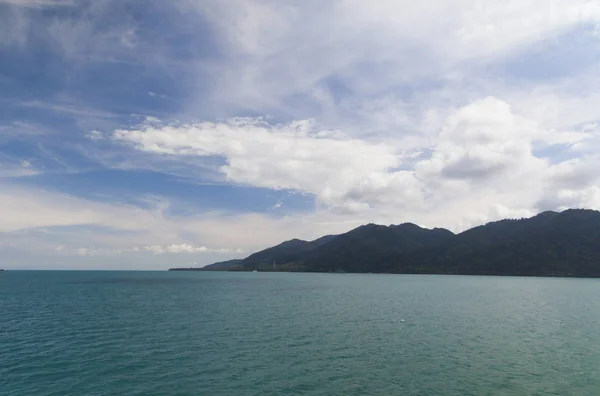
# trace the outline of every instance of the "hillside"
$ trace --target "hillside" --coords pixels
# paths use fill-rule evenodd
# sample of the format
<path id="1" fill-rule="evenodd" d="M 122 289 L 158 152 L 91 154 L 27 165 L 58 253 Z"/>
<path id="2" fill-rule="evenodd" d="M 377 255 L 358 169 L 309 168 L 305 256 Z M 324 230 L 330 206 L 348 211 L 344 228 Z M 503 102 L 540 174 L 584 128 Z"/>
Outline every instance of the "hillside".
<path id="1" fill-rule="evenodd" d="M 253 254 L 244 259 L 242 263 L 243 268 L 247 270 L 261 269 L 264 267 L 267 269 L 272 269 L 274 264 L 286 265 L 288 268 L 298 262 L 302 262 L 308 257 L 311 252 L 320 247 L 329 243 L 338 237 L 335 235 L 328 235 L 312 241 L 306 241 L 298 239 L 294 239 L 287 241 L 275 246 Z"/>
<path id="2" fill-rule="evenodd" d="M 436 255 L 433 260 L 426 260 L 434 269 L 446 264 L 453 273 L 506 275 L 543 276 L 567 276 L 600 277 L 600 212 L 589 210 L 568 210 L 561 213 L 545 212 L 529 219 L 500 221 L 477 227 L 459 234 L 453 243 L 438 247 L 432 254 Z"/>
<path id="3" fill-rule="evenodd" d="M 421 249 L 439 245 L 455 236 L 448 230 L 437 229 L 431 230 L 422 228 L 410 223 L 395 226 L 386 226 L 371 224 L 360 227 L 342 235 L 305 256 L 304 266 L 309 271 L 327 272 L 341 270 L 348 272 L 393 272 L 398 262 L 404 260 Z"/>
<path id="4" fill-rule="evenodd" d="M 279 271 L 405 273 L 503 275 L 600 277 L 600 211 L 578 209 L 561 212 L 544 212 L 531 218 L 503 220 L 476 227 L 458 234 L 440 228 L 426 229 L 410 223 L 388 226 L 368 224 L 337 236 L 327 236 L 313 241 L 291 240 L 256 253 L 230 267 L 214 267 L 218 270 L 274 270 Z"/>

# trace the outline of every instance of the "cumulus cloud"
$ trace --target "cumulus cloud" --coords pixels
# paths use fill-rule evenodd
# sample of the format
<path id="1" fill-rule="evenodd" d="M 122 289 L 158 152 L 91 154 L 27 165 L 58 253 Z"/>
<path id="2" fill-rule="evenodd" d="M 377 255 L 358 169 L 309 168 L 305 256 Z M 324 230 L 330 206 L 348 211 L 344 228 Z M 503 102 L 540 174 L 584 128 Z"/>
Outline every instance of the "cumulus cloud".
<path id="1" fill-rule="evenodd" d="M 387 207 L 415 211 L 438 203 L 441 196 L 447 196 L 453 185 L 464 186 L 460 194 L 465 196 L 481 186 L 489 186 L 492 190 L 505 191 L 507 186 L 497 182 L 513 180 L 512 186 L 520 179 L 530 177 L 543 178 L 547 162 L 533 155 L 531 142 L 542 134 L 536 123 L 514 114 L 507 103 L 490 96 L 458 109 L 448 117 L 444 125 L 433 138 L 433 145 L 425 148 L 431 152 L 430 156 L 415 161 L 412 151 L 406 151 L 390 142 L 375 143 L 348 137 L 341 132 L 319 129 L 312 121 L 298 121 L 287 124 L 270 125 L 261 119 L 235 119 L 222 123 L 205 123 L 176 126 L 148 126 L 135 130 L 118 130 L 113 134 L 116 140 L 132 143 L 137 150 L 172 156 L 216 156 L 224 158 L 226 163 L 219 169 L 228 180 L 261 187 L 294 189 L 314 194 L 323 205 L 344 212 L 358 212 L 374 208 Z M 528 181 L 530 188 L 540 183 Z"/>
<path id="2" fill-rule="evenodd" d="M 419 164 L 419 170 L 426 176 L 438 175 L 451 179 L 490 180 L 499 175 L 510 172 L 514 175 L 535 167 L 540 168 L 544 166 L 543 162 L 532 154 L 531 142 L 540 135 L 539 127 L 533 122 L 513 114 L 508 104 L 496 98 L 488 97 L 464 107 L 449 117 L 436 142 L 432 158 Z"/>
<path id="3" fill-rule="evenodd" d="M 369 207 L 370 202 L 377 201 L 380 194 L 385 191 L 396 194 L 398 201 L 409 200 L 419 196 L 418 188 L 410 173 L 401 171 L 389 171 L 401 164 L 402 153 L 399 149 L 383 143 L 374 143 L 350 138 L 340 132 L 317 128 L 312 120 L 302 120 L 289 123 L 272 125 L 259 118 L 237 118 L 221 123 L 209 122 L 177 126 L 165 126 L 147 125 L 137 130 L 118 130 L 113 134 L 116 140 L 132 143 L 139 150 L 164 155 L 180 156 L 223 157 L 227 163 L 219 168 L 228 181 L 277 189 L 293 189 L 314 194 L 322 203 L 342 210 L 357 211 Z M 402 188 L 393 190 L 396 185 Z"/>
<path id="4" fill-rule="evenodd" d="M 435 226 L 432 217 L 455 219 L 454 225 L 459 229 L 507 214 L 523 215 L 533 213 L 540 208 L 557 209 L 565 207 L 565 198 L 554 201 L 548 197 L 548 191 L 558 191 L 575 184 L 577 188 L 593 188 L 579 194 L 562 192 L 571 206 L 593 205 L 596 162 L 593 157 L 582 161 L 566 160 L 553 165 L 545 155 L 535 155 L 533 147 L 535 142 L 556 142 L 556 131 L 545 129 L 536 122 L 517 114 L 509 104 L 495 97 L 487 97 L 457 108 L 442 121 L 438 130 L 427 134 L 431 145 L 406 150 L 394 140 L 376 142 L 349 137 L 341 131 L 331 131 L 321 127 L 314 121 L 297 121 L 286 124 L 270 124 L 262 119 L 233 119 L 226 122 L 171 126 L 149 125 L 138 129 L 114 131 L 114 139 L 132 144 L 137 150 L 174 157 L 221 157 L 226 163 L 218 169 L 227 180 L 254 186 L 293 189 L 314 194 L 320 204 L 340 215 L 363 213 L 379 216 L 396 216 L 410 214 Z M 565 140 L 572 142 L 587 138 L 596 130 L 588 126 Z"/>
<path id="5" fill-rule="evenodd" d="M 540 199 L 537 206 L 542 210 L 549 209 L 557 209 L 562 210 L 570 208 L 577 208 L 600 209 L 600 174 L 597 173 L 600 168 L 600 156 L 595 154 L 577 158 L 570 159 L 554 165 L 548 169 L 547 184 L 543 194 Z"/>

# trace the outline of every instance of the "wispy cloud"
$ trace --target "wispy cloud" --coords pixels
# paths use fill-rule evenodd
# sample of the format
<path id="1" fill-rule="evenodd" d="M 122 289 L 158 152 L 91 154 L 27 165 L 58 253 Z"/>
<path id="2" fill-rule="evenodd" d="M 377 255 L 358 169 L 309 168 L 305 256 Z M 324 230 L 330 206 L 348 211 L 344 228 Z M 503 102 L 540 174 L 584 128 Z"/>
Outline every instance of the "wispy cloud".
<path id="1" fill-rule="evenodd" d="M 66 7 L 73 6 L 77 4 L 74 0 L 0 0 L 0 4 L 7 4 L 16 6 L 29 7 Z"/>
<path id="2" fill-rule="evenodd" d="M 555 1 L 547 5 L 534 0 L 482 4 L 471 0 L 436 2 L 435 7 L 428 3 L 417 4 L 405 1 L 379 1 L 370 5 L 359 1 L 334 1 L 325 5 L 309 2 L 296 8 L 285 2 L 245 1 L 235 7 L 231 3 L 218 1 L 193 2 L 203 15 L 207 15 L 214 24 L 230 57 L 223 64 L 211 99 L 242 108 L 263 111 L 283 110 L 301 118 L 300 112 L 320 110 L 313 101 L 304 101 L 317 89 L 334 81 L 354 96 L 367 100 L 396 88 L 409 86 L 417 80 L 422 90 L 429 83 L 445 83 L 479 76 L 485 67 L 527 49 L 531 45 L 556 37 L 567 30 L 593 25 L 600 20 L 600 8 L 587 1 Z M 244 63 L 237 62 L 243 55 Z"/>
<path id="3" fill-rule="evenodd" d="M 113 113 L 93 108 L 89 106 L 83 106 L 80 104 L 65 102 L 60 102 L 56 101 L 52 102 L 46 102 L 36 100 L 32 101 L 25 101 L 14 104 L 13 105 L 29 108 L 44 110 L 60 113 L 64 113 L 80 117 L 109 118 L 117 118 L 118 116 Z"/>
<path id="4" fill-rule="evenodd" d="M 243 254 L 243 249 L 231 249 L 225 248 L 213 249 L 202 246 L 196 246 L 189 243 L 175 243 L 167 245 L 154 245 L 136 246 L 129 248 L 122 248 L 118 249 L 110 248 L 84 247 L 68 247 L 64 245 L 57 246 L 52 253 L 60 255 L 95 256 L 120 256 L 124 255 L 129 256 L 134 255 L 143 256 L 149 254 L 155 255 L 192 254 L 205 254 L 209 253 L 226 254 Z"/>

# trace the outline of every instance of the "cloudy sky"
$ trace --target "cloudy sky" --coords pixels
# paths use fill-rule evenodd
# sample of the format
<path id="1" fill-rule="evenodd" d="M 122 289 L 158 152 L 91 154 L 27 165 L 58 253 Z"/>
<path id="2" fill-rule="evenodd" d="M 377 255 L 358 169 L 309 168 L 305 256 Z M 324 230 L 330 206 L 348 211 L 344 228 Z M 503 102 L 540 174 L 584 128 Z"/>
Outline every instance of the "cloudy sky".
<path id="1" fill-rule="evenodd" d="M 307 239 L 345 231 L 368 222 L 394 224 L 409 221 L 428 227 L 441 226 L 457 231 L 504 217 L 526 217 L 542 211 L 577 207 L 600 209 L 600 2 L 585 0 L 373 0 L 301 0 L 0 0 L 0 268 L 159 269 L 182 265 L 200 265 L 241 256 L 293 237 Z"/>

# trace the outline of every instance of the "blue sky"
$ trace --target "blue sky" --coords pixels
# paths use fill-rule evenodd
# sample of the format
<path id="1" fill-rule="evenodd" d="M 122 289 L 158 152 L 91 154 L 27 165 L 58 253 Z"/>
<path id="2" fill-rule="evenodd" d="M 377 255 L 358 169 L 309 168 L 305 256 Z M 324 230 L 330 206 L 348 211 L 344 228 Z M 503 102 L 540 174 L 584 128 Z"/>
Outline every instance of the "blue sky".
<path id="1" fill-rule="evenodd" d="M 500 218 L 530 216 L 541 211 L 580 207 L 600 209 L 600 131 L 598 127 L 600 98 L 600 5 L 582 0 L 480 2 L 475 0 L 454 0 L 420 4 L 395 0 L 361 1 L 179 0 L 167 1 L 109 0 L 0 0 L 0 268 L 161 269 L 182 265 L 203 265 L 214 261 L 238 257 L 294 237 L 309 239 L 345 231 L 368 222 L 387 224 L 409 221 L 428 227 L 441 226 L 457 231 Z"/>

